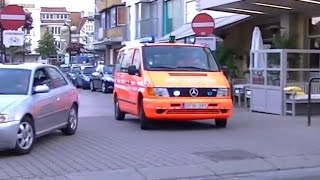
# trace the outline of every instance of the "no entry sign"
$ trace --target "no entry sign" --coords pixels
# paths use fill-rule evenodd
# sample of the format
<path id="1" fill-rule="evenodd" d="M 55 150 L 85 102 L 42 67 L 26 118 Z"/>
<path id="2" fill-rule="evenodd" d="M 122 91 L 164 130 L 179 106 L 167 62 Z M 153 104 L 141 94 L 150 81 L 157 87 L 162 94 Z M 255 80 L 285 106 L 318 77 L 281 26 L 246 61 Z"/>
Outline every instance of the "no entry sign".
<path id="1" fill-rule="evenodd" d="M 0 13 L 0 24 L 1 24 L 3 29 L 6 30 L 16 30 L 25 25 L 26 18 L 26 14 L 23 8 L 23 7 L 16 5 L 8 5 L 4 7 Z"/>
<path id="2" fill-rule="evenodd" d="M 213 18 L 213 17 L 206 13 L 200 13 L 195 16 L 191 24 L 193 30 L 195 34 L 195 35 L 200 36 L 207 36 L 213 33 L 214 33 L 215 27 L 215 22 Z"/>

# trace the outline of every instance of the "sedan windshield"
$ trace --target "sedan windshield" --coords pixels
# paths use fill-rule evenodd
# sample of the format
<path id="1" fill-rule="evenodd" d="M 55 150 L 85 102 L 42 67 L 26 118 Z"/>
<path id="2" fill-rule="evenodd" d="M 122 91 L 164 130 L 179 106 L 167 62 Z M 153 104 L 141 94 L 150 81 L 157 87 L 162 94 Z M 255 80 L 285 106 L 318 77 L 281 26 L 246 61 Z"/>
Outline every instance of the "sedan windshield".
<path id="1" fill-rule="evenodd" d="M 155 71 L 159 70 L 162 71 L 164 70 L 169 71 L 208 71 L 213 72 L 220 71 L 219 67 L 211 52 L 208 48 L 205 48 L 193 46 L 171 46 L 165 45 L 167 46 L 151 46 L 143 47 L 144 66 L 146 70 Z"/>
<path id="2" fill-rule="evenodd" d="M 91 73 L 95 72 L 95 67 L 85 67 L 83 71 L 83 74 L 93 74 Z"/>
<path id="3" fill-rule="evenodd" d="M 103 68 L 103 72 L 106 74 L 113 74 L 114 70 L 114 66 L 106 66 Z"/>
<path id="4" fill-rule="evenodd" d="M 0 93 L 1 95 L 5 94 L 12 95 L 27 95 L 29 87 L 31 72 L 30 70 L 16 69 L 11 69 L 1 68 L 0 71 Z"/>
<path id="5" fill-rule="evenodd" d="M 77 68 L 72 68 L 71 73 L 80 73 L 81 72 L 81 68 L 79 67 L 75 67 Z"/>

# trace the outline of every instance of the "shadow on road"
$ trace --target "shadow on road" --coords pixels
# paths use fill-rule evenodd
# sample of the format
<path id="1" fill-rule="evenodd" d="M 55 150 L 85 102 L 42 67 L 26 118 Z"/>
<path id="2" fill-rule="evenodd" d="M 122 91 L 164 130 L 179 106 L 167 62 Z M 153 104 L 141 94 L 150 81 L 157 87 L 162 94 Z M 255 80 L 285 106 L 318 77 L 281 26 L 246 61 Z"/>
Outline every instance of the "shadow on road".
<path id="1" fill-rule="evenodd" d="M 201 121 L 203 122 L 195 121 L 151 121 L 150 125 L 151 125 L 152 130 L 168 130 L 172 131 L 181 130 L 200 130 L 219 129 L 214 125 L 214 121 L 210 122 L 211 121 Z M 139 125 L 140 121 L 139 123 L 140 120 L 136 118 L 129 118 L 124 121 L 134 123 L 135 125 Z"/>

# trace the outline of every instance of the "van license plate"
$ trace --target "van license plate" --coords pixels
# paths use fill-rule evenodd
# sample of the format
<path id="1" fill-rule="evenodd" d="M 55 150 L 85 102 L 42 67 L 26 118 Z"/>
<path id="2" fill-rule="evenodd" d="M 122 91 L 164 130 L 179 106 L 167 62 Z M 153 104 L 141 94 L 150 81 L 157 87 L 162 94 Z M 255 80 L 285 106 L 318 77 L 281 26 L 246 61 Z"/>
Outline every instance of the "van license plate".
<path id="1" fill-rule="evenodd" d="M 207 109 L 208 106 L 207 103 L 185 103 L 184 105 L 184 109 Z"/>

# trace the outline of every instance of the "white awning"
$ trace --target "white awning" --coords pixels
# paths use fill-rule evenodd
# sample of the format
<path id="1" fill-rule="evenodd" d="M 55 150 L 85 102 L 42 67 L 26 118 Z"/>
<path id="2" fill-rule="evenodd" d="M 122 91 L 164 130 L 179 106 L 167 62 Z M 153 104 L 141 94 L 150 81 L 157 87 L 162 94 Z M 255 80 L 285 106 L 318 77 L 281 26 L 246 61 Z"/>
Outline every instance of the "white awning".
<path id="1" fill-rule="evenodd" d="M 176 30 L 165 36 L 157 40 L 160 41 L 167 41 L 169 40 L 169 36 L 176 36 L 176 39 L 181 39 L 190 36 L 194 35 L 191 24 L 189 23 L 190 24 L 186 24 Z M 247 18 L 251 16 L 245 15 L 231 15 L 229 16 L 215 18 L 215 27 L 216 29 L 221 28 L 225 26 L 230 25 L 234 23 L 238 22 Z M 219 42 L 223 41 L 221 38 L 217 37 L 217 41 Z"/>

